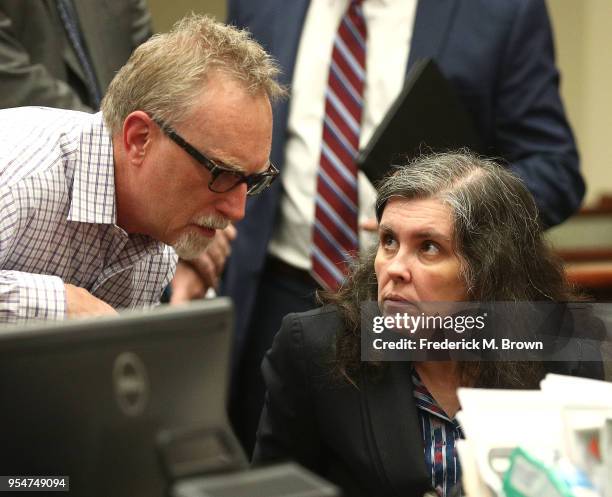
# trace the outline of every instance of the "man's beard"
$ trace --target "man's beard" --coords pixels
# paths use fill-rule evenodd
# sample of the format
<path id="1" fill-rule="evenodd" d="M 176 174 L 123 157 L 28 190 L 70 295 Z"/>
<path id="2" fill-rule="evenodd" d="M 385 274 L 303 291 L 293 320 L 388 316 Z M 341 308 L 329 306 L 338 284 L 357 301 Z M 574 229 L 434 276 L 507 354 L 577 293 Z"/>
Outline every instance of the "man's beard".
<path id="1" fill-rule="evenodd" d="M 188 260 L 197 258 L 210 244 L 214 238 L 207 237 L 195 231 L 188 231 L 179 237 L 176 242 L 172 245 L 178 256 L 183 259 Z M 215 229 L 223 229 L 227 227 L 230 221 L 218 215 L 210 215 L 198 218 L 192 223 L 204 228 Z"/>

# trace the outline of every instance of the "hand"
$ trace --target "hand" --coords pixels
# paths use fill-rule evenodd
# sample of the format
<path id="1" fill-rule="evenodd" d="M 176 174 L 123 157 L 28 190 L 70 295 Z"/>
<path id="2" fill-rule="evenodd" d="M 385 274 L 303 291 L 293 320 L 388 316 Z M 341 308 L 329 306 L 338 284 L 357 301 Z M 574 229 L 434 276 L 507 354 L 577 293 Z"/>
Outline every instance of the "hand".
<path id="1" fill-rule="evenodd" d="M 230 225 L 223 230 L 217 230 L 215 237 L 207 249 L 200 254 L 197 258 L 189 261 L 179 260 L 175 276 L 171 283 L 172 291 L 170 303 L 175 304 L 186 302 L 204 297 L 209 288 L 217 288 L 220 276 L 222 272 L 227 258 L 231 252 L 231 241 L 235 239 L 237 233 L 234 226 Z"/>
<path id="2" fill-rule="evenodd" d="M 193 268 L 189 262 L 179 260 L 177 266 L 175 275 L 171 283 L 172 290 L 170 300 L 170 304 L 180 304 L 204 297 L 207 288 L 197 271 Z"/>
<path id="3" fill-rule="evenodd" d="M 114 315 L 119 314 L 114 308 L 105 302 L 93 296 L 90 292 L 83 288 L 70 284 L 64 284 L 66 297 L 66 314 L 68 318 L 91 316 Z"/>
<path id="4" fill-rule="evenodd" d="M 217 230 L 215 237 L 206 250 L 201 253 L 196 259 L 189 261 L 190 265 L 196 270 L 207 289 L 211 287 L 216 289 L 218 286 L 219 278 L 223 271 L 225 263 L 231 252 L 231 241 L 235 239 L 237 234 L 236 228 L 232 225 L 230 225 L 223 230 Z"/>
<path id="5" fill-rule="evenodd" d="M 365 231 L 372 232 L 377 232 L 378 230 L 378 224 L 376 219 L 374 218 L 370 218 L 360 223 L 360 228 Z"/>

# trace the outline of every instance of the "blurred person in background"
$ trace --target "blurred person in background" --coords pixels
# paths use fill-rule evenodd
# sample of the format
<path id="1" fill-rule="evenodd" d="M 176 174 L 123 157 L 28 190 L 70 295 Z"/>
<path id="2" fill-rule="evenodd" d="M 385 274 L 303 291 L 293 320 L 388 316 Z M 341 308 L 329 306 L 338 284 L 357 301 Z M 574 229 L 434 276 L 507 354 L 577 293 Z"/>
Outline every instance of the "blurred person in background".
<path id="1" fill-rule="evenodd" d="M 104 93 L 114 75 L 128 59 L 134 49 L 152 35 L 150 14 L 145 0 L 0 0 L 0 108 L 27 106 L 44 106 L 92 112 L 98 110 Z"/>

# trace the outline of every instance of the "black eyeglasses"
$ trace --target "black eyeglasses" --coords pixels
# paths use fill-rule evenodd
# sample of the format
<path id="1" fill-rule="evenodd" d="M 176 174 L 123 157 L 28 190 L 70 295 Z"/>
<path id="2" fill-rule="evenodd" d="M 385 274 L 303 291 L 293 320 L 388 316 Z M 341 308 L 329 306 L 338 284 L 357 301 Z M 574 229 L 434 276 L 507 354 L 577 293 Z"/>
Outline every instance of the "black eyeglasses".
<path id="1" fill-rule="evenodd" d="M 159 126 L 163 133 L 191 156 L 211 173 L 211 179 L 208 186 L 210 190 L 216 193 L 225 193 L 235 188 L 242 183 L 246 183 L 247 187 L 247 195 L 252 196 L 259 194 L 264 190 L 269 187 L 279 173 L 279 170 L 271 163 L 265 172 L 249 175 L 245 175 L 238 171 L 224 167 L 219 165 L 199 151 L 184 139 L 171 127 L 158 118 L 152 118 L 155 123 Z"/>

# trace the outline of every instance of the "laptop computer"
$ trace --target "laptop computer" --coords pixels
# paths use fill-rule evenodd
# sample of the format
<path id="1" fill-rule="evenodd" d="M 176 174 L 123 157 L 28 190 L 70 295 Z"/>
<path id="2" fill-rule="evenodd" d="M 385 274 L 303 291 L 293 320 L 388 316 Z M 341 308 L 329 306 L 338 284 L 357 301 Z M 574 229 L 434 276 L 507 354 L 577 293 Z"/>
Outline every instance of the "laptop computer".
<path id="1" fill-rule="evenodd" d="M 164 307 L 143 313 L 127 313 L 117 317 L 77 320 L 18 329 L 6 328 L 0 331 L 0 402 L 2 406 L 0 445 L 0 475 L 21 475 L 69 476 L 69 495 L 88 497 L 161 497 L 169 494 L 170 484 L 184 476 L 234 470 L 246 467 L 247 461 L 229 426 L 225 409 L 230 341 L 232 326 L 232 307 L 229 299 L 213 299 L 181 307 Z"/>
<path id="2" fill-rule="evenodd" d="M 171 497 L 340 497 L 339 489 L 316 475 L 293 463 L 283 463 L 244 471 L 214 476 L 186 479 L 177 483 L 173 489 Z"/>
<path id="3" fill-rule="evenodd" d="M 331 497 L 340 495 L 335 487 L 296 465 L 278 465 L 246 471 L 247 460 L 229 425 L 226 413 L 226 400 L 233 315 L 231 301 L 225 298 L 200 301 L 180 308 L 165 306 L 144 312 L 130 312 L 114 317 L 77 320 L 18 328 L 8 327 L 0 330 L 0 400 L 2 407 L 0 441 L 0 474 L 34 478 L 36 495 L 52 490 L 69 492 L 72 497 L 283 497 Z M 6 488 L 7 478 L 0 482 L 0 489 Z"/>

